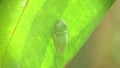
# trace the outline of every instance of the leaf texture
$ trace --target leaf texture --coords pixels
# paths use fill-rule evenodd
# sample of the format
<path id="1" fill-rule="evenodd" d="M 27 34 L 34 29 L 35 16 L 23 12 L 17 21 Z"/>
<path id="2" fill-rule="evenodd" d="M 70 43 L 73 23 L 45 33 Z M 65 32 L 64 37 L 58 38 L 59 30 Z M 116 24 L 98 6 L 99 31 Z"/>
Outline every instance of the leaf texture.
<path id="1" fill-rule="evenodd" d="M 82 46 L 84 43 L 95 29 L 105 14 L 109 9 L 115 0 L 58 0 L 10 0 L 1 0 L 0 3 L 0 68 L 63 68 L 67 62 L 68 63 L 70 61 Z M 63 55 L 61 56 L 56 56 L 56 52 L 53 40 L 52 32 L 53 34 L 54 27 L 57 22 L 59 18 L 61 18 L 65 21 L 69 31 L 69 35 L 67 47 Z"/>

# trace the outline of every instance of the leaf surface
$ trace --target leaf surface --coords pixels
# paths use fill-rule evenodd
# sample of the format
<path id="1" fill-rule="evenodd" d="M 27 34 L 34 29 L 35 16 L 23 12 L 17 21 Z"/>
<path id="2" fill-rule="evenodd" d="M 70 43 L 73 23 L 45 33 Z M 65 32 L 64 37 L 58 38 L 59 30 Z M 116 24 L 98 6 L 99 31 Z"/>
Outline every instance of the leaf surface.
<path id="1" fill-rule="evenodd" d="M 0 3 L 0 64 L 1 68 L 9 68 L 7 67 L 14 68 L 63 68 L 67 62 L 68 63 L 70 61 L 82 46 L 84 43 L 95 29 L 105 14 L 109 9 L 115 0 L 58 0 L 10 0 L 1 0 Z M 52 36 L 55 25 L 57 22 L 59 18 L 63 19 L 68 27 L 69 32 L 68 43 L 65 51 L 62 56 L 56 56 L 56 50 L 54 45 L 53 36 Z"/>

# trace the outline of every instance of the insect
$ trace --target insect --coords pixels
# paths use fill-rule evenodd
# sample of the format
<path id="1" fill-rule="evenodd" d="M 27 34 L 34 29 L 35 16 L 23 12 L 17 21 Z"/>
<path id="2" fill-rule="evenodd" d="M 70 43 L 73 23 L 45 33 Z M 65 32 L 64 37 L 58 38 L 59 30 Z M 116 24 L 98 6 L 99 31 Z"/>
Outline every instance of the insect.
<path id="1" fill-rule="evenodd" d="M 66 24 L 63 20 L 59 19 L 57 22 L 53 31 L 53 39 L 55 47 L 57 54 L 58 55 L 62 55 L 64 52 L 66 48 L 68 40 L 68 29 Z"/>

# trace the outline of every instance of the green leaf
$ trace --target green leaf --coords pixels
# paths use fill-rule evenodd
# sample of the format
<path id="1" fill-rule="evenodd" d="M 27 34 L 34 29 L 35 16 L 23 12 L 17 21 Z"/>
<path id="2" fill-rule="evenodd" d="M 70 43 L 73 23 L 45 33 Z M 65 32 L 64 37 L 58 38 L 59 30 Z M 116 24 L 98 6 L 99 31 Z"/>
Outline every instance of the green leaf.
<path id="1" fill-rule="evenodd" d="M 115 0 L 1 0 L 0 3 L 0 68 L 63 68 L 67 62 L 68 63 L 70 61 L 82 46 L 84 43 L 95 29 L 103 17 Z M 68 42 L 66 46 L 65 51 L 62 55 L 56 55 L 57 52 L 54 44 L 53 35 L 54 28 L 59 18 L 63 19 L 68 27 L 69 34 L 68 38 Z"/>

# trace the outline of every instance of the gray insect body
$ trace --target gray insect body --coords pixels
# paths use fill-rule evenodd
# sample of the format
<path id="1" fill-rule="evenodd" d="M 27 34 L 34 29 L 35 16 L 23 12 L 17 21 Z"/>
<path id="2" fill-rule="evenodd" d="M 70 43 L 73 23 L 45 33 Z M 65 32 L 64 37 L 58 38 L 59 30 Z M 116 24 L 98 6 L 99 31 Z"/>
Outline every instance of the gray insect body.
<path id="1" fill-rule="evenodd" d="M 68 39 L 68 30 L 65 22 L 61 20 L 59 20 L 55 26 L 53 33 L 53 38 L 55 47 L 58 55 L 60 55 L 64 53 L 67 43 Z"/>

